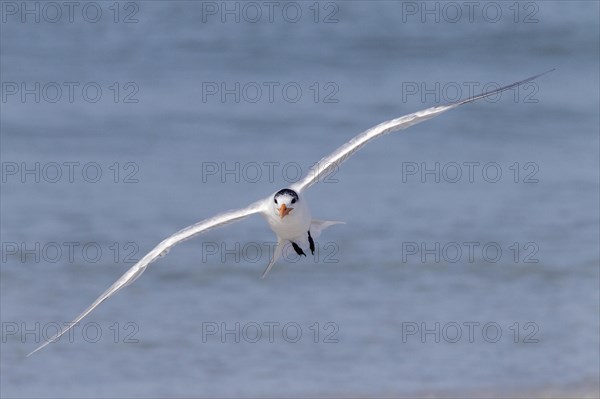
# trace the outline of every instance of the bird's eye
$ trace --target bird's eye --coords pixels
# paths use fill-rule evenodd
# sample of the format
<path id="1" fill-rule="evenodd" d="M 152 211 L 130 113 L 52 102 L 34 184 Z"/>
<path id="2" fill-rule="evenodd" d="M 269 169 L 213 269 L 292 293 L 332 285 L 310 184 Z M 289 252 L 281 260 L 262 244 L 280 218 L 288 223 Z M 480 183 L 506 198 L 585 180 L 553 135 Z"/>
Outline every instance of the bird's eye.
<path id="1" fill-rule="evenodd" d="M 294 200 L 293 198 L 291 202 L 293 205 L 296 201 L 295 197 Z"/>
<path id="2" fill-rule="evenodd" d="M 274 203 L 277 204 L 278 204 L 278 202 L 276 198 L 274 198 Z"/>

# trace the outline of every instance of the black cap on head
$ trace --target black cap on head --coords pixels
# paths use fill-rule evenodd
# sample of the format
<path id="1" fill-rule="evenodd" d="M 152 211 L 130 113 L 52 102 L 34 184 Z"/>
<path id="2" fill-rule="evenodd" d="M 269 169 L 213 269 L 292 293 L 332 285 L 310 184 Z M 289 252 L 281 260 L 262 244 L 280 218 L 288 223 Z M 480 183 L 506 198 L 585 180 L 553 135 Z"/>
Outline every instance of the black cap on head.
<path id="1" fill-rule="evenodd" d="M 277 196 L 278 197 L 282 195 L 289 195 L 291 198 L 292 196 L 292 203 L 295 203 L 298 199 L 298 194 L 294 191 L 290 189 L 286 188 L 280 190 L 275 194 L 274 199 L 276 203 Z"/>

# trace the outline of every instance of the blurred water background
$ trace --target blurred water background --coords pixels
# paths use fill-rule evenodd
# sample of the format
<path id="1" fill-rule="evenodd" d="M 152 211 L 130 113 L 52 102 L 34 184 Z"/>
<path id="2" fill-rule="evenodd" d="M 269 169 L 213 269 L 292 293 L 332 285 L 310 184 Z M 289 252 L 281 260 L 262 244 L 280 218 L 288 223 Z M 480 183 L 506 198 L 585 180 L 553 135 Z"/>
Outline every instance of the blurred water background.
<path id="1" fill-rule="evenodd" d="M 1 301 L 2 345 L 0 364 L 2 397 L 306 396 L 598 395 L 599 366 L 599 6 L 597 2 L 474 2 L 473 9 L 460 2 L 262 2 L 78 2 L 71 11 L 63 3 L 2 2 L 1 47 Z M 313 163 L 361 131 L 379 122 L 501 84 L 515 81 L 552 68 L 558 69 L 530 85 L 492 100 L 469 105 L 368 145 L 327 181 L 314 186 L 306 197 L 316 218 L 347 221 L 326 231 L 318 243 L 318 258 L 280 260 L 265 281 L 258 278 L 268 260 L 268 247 L 275 237 L 258 216 L 183 243 L 149 268 L 145 275 L 96 310 L 68 337 L 28 359 L 24 356 L 61 323 L 68 322 L 159 241 L 179 229 L 218 212 L 242 206 L 290 184 Z"/>

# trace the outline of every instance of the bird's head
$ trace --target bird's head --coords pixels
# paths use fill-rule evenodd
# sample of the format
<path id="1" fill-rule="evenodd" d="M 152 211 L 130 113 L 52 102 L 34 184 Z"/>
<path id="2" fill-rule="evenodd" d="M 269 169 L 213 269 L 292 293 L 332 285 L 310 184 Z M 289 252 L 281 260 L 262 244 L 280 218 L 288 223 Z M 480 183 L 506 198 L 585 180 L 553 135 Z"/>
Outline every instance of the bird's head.
<path id="1" fill-rule="evenodd" d="M 273 200 L 273 204 L 275 213 L 282 219 L 292 211 L 299 200 L 298 194 L 294 191 L 287 188 L 285 188 L 280 190 L 274 195 Z"/>

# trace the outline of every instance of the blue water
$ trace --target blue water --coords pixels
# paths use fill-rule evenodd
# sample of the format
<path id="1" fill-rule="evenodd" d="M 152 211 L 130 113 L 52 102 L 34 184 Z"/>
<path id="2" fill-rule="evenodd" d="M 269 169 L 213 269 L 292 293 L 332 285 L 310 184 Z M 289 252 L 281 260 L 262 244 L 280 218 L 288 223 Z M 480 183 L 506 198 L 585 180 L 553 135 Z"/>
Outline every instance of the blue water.
<path id="1" fill-rule="evenodd" d="M 71 23 L 66 7 L 58 19 L 53 8 L 27 3 L 33 14 L 22 14 L 22 3 L 3 3 L 0 31 L 1 129 L 1 391 L 2 397 L 321 396 L 507 396 L 520 394 L 562 396 L 598 395 L 599 355 L 599 8 L 596 2 L 479 3 L 471 20 L 465 7 L 458 19 L 450 6 L 407 2 L 276 3 L 271 22 L 268 7 L 261 4 L 153 1 L 124 3 L 100 2 L 75 7 Z M 291 254 L 277 264 L 265 280 L 260 280 L 274 236 L 259 216 L 182 243 L 150 268 L 141 278 L 102 305 L 67 337 L 31 357 L 24 357 L 58 326 L 69 321 L 159 241 L 179 229 L 218 212 L 242 206 L 286 186 L 319 159 L 367 127 L 448 100 L 491 83 L 506 84 L 552 68 L 558 69 L 518 92 L 510 91 L 499 99 L 472 104 L 368 145 L 327 181 L 312 187 L 306 198 L 315 217 L 347 222 L 325 231 L 317 246 L 318 258 L 297 259 Z"/>

